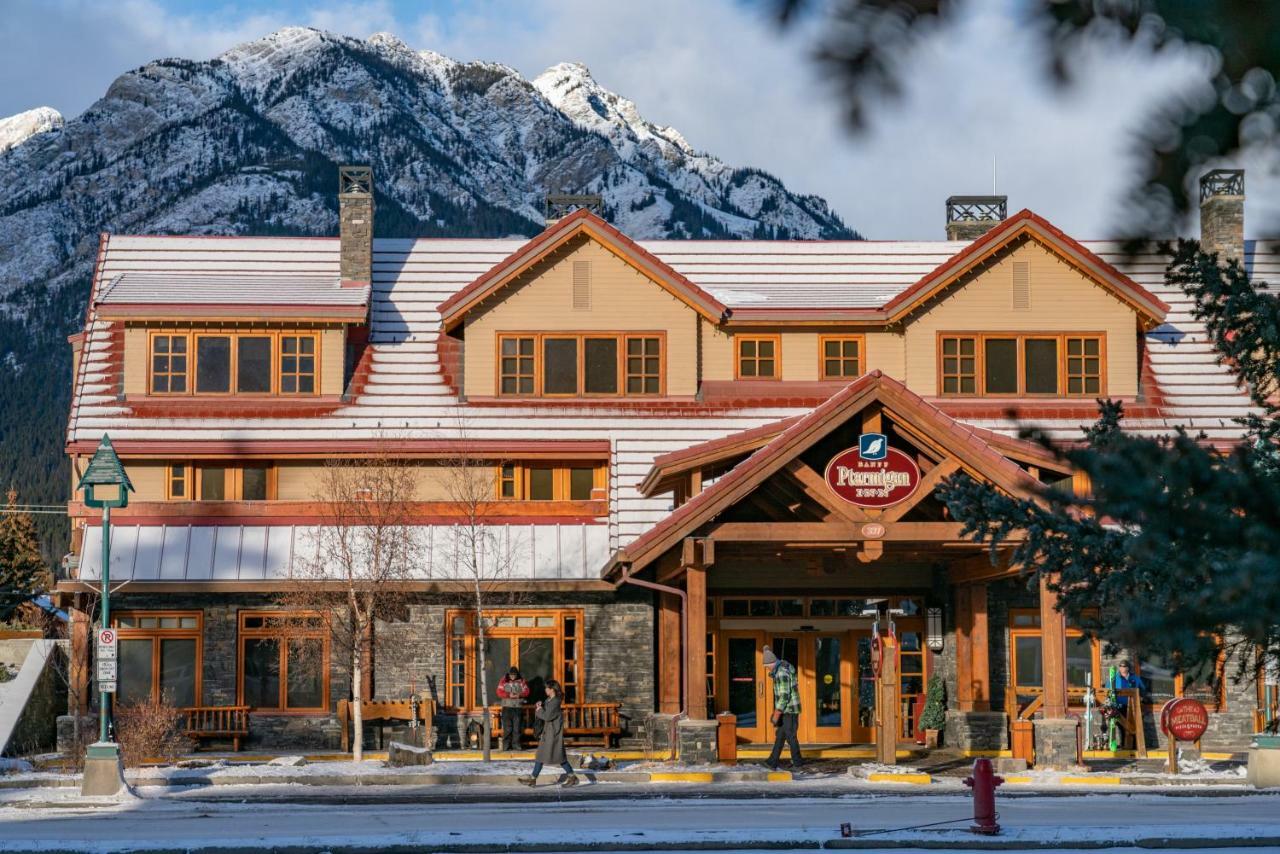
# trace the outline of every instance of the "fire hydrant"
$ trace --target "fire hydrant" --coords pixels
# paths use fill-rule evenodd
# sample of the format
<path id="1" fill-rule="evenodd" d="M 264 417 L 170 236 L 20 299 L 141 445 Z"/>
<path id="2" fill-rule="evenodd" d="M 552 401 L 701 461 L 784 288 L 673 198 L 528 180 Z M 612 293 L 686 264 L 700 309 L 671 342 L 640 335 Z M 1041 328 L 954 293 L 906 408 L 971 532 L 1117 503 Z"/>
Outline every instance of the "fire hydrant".
<path id="1" fill-rule="evenodd" d="M 988 835 L 998 835 L 1001 828 L 996 821 L 995 800 L 995 789 L 1004 782 L 1003 778 L 994 774 L 993 765 L 988 758 L 977 758 L 975 762 L 972 775 L 964 780 L 964 784 L 973 790 L 974 823 L 969 829 L 974 833 Z"/>

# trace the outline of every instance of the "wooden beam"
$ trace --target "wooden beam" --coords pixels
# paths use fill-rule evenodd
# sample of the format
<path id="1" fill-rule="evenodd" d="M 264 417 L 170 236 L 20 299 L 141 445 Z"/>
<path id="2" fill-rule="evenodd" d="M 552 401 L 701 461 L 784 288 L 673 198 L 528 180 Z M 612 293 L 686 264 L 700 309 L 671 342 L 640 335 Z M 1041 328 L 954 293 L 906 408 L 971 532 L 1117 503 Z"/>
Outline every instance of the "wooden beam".
<path id="1" fill-rule="evenodd" d="M 988 615 L 988 586 L 984 584 L 971 585 L 971 677 L 973 710 L 978 711 L 989 711 L 991 707 L 990 696 L 989 624 Z"/>
<path id="2" fill-rule="evenodd" d="M 862 509 L 840 499 L 831 493 L 824 479 L 799 459 L 793 459 L 786 467 L 786 471 L 798 482 L 804 494 L 826 509 L 837 518 L 852 522 L 867 522 L 869 518 Z"/>
<path id="3" fill-rule="evenodd" d="M 1066 636 L 1065 617 L 1056 607 L 1059 596 L 1048 588 L 1049 578 L 1043 572 L 1040 576 L 1040 610 L 1044 706 L 1042 715 L 1047 719 L 1062 719 L 1066 717 Z"/>
<path id="4" fill-rule="evenodd" d="M 885 508 L 880 520 L 884 522 L 892 522 L 900 519 L 913 508 L 931 496 L 935 488 L 942 479 L 959 470 L 959 463 L 953 459 L 948 459 L 936 465 L 922 476 L 915 492 L 911 497 L 895 505 Z"/>
<path id="5" fill-rule="evenodd" d="M 878 404 L 873 404 L 862 411 L 861 416 L 861 432 L 866 433 L 883 433 L 882 410 L 882 406 Z"/>
<path id="6" fill-rule="evenodd" d="M 687 696 L 686 709 L 688 717 L 694 720 L 705 720 L 708 716 L 706 689 L 706 635 L 707 623 L 706 568 L 699 564 L 686 567 L 687 620 L 688 626 L 688 647 L 686 651 Z"/>
<path id="7" fill-rule="evenodd" d="M 68 697 L 68 714 L 84 716 L 88 713 L 90 694 L 90 639 L 91 617 L 78 607 L 70 610 L 71 625 Z"/>
<path id="8" fill-rule="evenodd" d="M 1015 576 L 1021 572 L 1021 566 L 1010 563 L 1007 551 L 1002 554 L 997 565 L 992 565 L 988 548 L 983 546 L 980 552 L 952 562 L 947 569 L 948 579 L 952 584 L 964 584 Z"/>
<path id="9" fill-rule="evenodd" d="M 658 600 L 658 687 L 658 711 L 665 714 L 678 714 L 681 709 L 681 656 L 682 652 L 680 598 L 672 593 L 658 593 Z"/>
<path id="10" fill-rule="evenodd" d="M 969 543 L 969 539 L 959 536 L 963 525 L 952 522 L 900 522 L 884 525 L 885 530 L 882 536 L 868 537 L 862 533 L 862 524 L 826 521 L 822 522 L 759 523 L 724 522 L 714 526 L 707 532 L 710 538 L 723 542 L 743 542 L 821 544 L 827 543 L 844 545 L 870 540 L 893 542 L 923 541 L 936 542 Z"/>

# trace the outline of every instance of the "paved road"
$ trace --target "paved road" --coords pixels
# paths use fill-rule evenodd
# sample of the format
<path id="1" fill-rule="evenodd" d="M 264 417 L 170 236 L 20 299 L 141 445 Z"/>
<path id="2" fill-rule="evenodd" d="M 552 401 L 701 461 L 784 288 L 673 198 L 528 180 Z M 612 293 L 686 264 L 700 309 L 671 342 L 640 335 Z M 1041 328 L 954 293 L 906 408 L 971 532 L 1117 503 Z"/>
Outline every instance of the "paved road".
<path id="1" fill-rule="evenodd" d="M 474 842 L 577 846 L 588 842 L 625 845 L 690 842 L 742 843 L 748 840 L 787 840 L 804 847 L 839 838 L 838 825 L 847 821 L 859 830 L 898 828 L 958 818 L 967 827 L 969 800 L 943 796 L 852 795 L 833 798 L 589 801 L 486 804 L 465 803 L 325 805 L 253 802 L 253 792 L 246 790 L 244 803 L 206 802 L 157 797 L 109 807 L 80 807 L 72 797 L 60 805 L 0 807 L 0 851 L 33 850 L 56 842 L 66 851 L 111 851 L 124 846 L 221 844 L 250 850 L 290 844 L 321 852 L 358 844 L 428 849 Z M 1168 798 L 1159 795 L 1110 795 L 1061 798 L 1029 797 L 1002 800 L 1000 820 L 1010 837 L 1030 840 L 1051 837 L 1066 843 L 1092 838 L 1115 838 L 1118 833 L 1198 835 L 1247 827 L 1280 839 L 1280 796 Z"/>

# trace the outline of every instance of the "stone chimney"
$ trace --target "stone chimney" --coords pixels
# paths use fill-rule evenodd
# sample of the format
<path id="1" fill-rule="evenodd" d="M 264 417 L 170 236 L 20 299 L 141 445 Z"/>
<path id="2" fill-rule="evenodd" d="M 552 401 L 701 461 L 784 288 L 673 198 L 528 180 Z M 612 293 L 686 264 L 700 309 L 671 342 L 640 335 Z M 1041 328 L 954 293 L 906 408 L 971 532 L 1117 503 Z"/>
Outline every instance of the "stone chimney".
<path id="1" fill-rule="evenodd" d="M 545 223 L 548 227 L 578 209 L 587 208 L 598 216 L 602 216 L 603 202 L 602 196 L 598 194 L 548 194 L 545 198 Z"/>
<path id="2" fill-rule="evenodd" d="M 951 241 L 970 241 L 976 239 L 1007 218 L 1007 196 L 951 196 L 946 201 L 946 229 L 947 239 Z"/>
<path id="3" fill-rule="evenodd" d="M 343 283 L 367 284 L 371 281 L 374 202 L 373 198 L 371 166 L 339 166 L 340 278 Z"/>
<path id="4" fill-rule="evenodd" d="M 1244 263 L 1244 170 L 1224 170 L 1212 170 L 1200 178 L 1200 209 L 1201 245 L 1205 252 L 1217 252 L 1222 262 L 1234 258 Z"/>

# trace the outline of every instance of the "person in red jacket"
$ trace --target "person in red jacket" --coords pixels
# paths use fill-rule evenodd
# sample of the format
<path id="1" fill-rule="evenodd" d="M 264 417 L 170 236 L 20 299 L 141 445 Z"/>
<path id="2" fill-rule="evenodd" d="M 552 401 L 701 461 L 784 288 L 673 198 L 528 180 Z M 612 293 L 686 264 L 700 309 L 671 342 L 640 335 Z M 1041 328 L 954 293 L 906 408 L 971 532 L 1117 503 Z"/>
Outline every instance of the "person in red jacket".
<path id="1" fill-rule="evenodd" d="M 520 751 L 523 725 L 522 707 L 530 692 L 528 684 L 522 677 L 518 668 L 513 666 L 501 680 L 497 688 L 497 693 L 501 707 L 501 724 L 503 735 L 503 743 L 500 749 Z"/>

